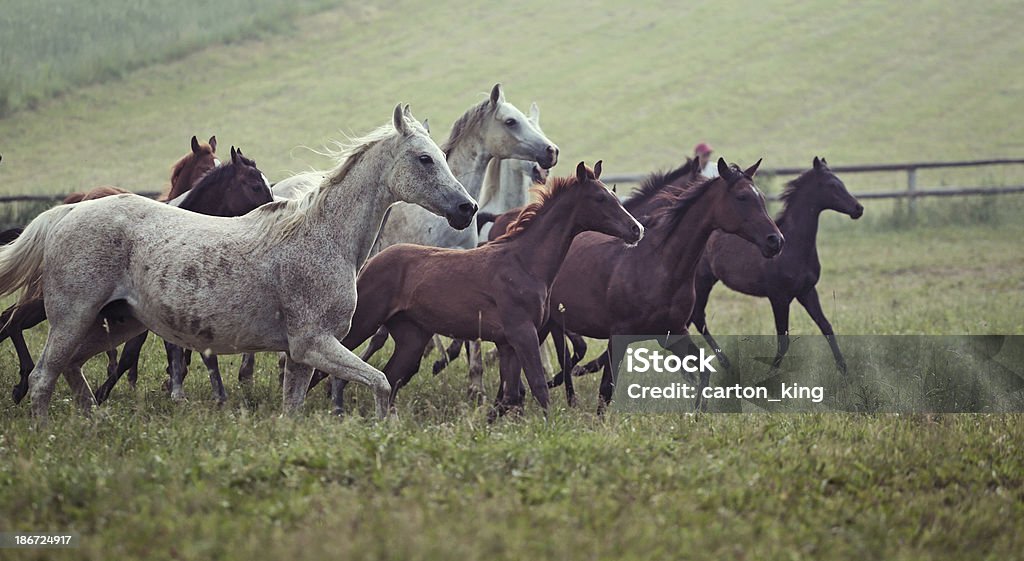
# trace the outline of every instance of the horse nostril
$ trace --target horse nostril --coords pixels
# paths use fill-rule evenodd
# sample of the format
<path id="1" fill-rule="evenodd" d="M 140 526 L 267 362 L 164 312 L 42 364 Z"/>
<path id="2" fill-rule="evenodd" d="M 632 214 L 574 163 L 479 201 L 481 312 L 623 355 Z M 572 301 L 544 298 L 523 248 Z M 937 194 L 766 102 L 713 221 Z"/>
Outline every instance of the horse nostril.
<path id="1" fill-rule="evenodd" d="M 474 203 L 467 202 L 459 205 L 458 208 L 459 212 L 466 216 L 471 216 L 477 212 L 478 206 Z"/>
<path id="2" fill-rule="evenodd" d="M 767 243 L 768 247 L 774 250 L 781 247 L 781 237 L 775 234 L 770 234 L 767 238 Z"/>
<path id="3" fill-rule="evenodd" d="M 634 223 L 631 227 L 631 233 L 634 237 L 639 238 L 641 234 L 641 229 L 639 225 Z"/>

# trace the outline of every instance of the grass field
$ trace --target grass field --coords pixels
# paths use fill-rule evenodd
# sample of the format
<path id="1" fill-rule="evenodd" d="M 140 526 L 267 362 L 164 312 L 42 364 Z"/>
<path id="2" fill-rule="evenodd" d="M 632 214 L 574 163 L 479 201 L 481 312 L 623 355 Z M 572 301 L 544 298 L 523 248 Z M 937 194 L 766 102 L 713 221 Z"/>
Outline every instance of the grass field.
<path id="1" fill-rule="evenodd" d="M 83 537 L 80 550 L 0 551 L 0 559 L 566 558 L 1008 559 L 1024 550 L 1024 426 L 1020 415 L 649 415 L 616 413 L 596 418 L 596 378 L 579 378 L 580 410 L 565 410 L 559 391 L 548 421 L 531 404 L 522 418 L 487 424 L 485 410 L 469 407 L 462 362 L 434 378 L 427 367 L 400 396 L 401 420 L 375 423 L 368 391 L 350 391 L 352 414 L 340 421 L 328 415 L 326 397 L 312 393 L 305 415 L 281 419 L 274 357 L 260 356 L 254 389 L 245 391 L 232 380 L 238 357 L 222 358 L 230 399 L 220 409 L 210 400 L 207 379 L 196 368 L 185 383 L 191 401 L 173 404 L 159 389 L 164 367 L 161 347 L 152 340 L 144 353 L 139 389 L 120 386 L 91 419 L 77 413 L 62 381 L 57 388 L 49 428 L 34 430 L 24 408 L 5 397 L 18 372 L 9 343 L 0 349 L 0 531 L 76 531 Z M 159 189 L 190 136 L 217 134 L 223 148 L 240 144 L 274 180 L 322 161 L 306 150 L 346 131 L 358 133 L 385 122 L 395 102 L 404 101 L 443 138 L 453 120 L 498 80 L 520 108 L 538 100 L 545 132 L 562 148 L 561 175 L 579 160 L 604 158 L 607 174 L 664 168 L 679 162 L 697 140 L 708 140 L 727 158 L 746 163 L 764 155 L 766 166 L 808 165 L 817 153 L 835 164 L 1021 156 L 1024 144 L 1020 107 L 1024 41 L 1014 27 L 1020 4 L 880 3 L 719 2 L 573 5 L 542 3 L 469 7 L 444 0 L 426 9 L 408 2 L 340 7 L 263 27 L 258 13 L 231 21 L 255 33 L 210 28 L 197 43 L 215 46 L 183 55 L 171 40 L 158 57 L 133 59 L 127 66 L 162 61 L 36 102 L 0 119 L 0 193 L 58 193 L 105 182 L 144 190 Z M 858 334 L 1024 334 L 1024 196 L 922 200 L 913 220 L 899 203 L 870 201 L 863 219 L 824 215 L 819 239 L 822 305 L 841 337 Z M 772 334 L 770 305 L 718 287 L 713 292 L 708 319 L 718 334 Z M 919 185 L 1010 184 L 1024 179 L 1024 169 L 923 173 Z M 902 187 L 903 176 L 844 177 L 852 191 Z M 794 304 L 791 333 L 818 337 L 814 323 Z M 25 18 L 52 33 L 45 20 L 18 1 Z M 86 371 L 94 385 L 104 378 L 103 365 L 94 360 Z M 37 353 L 47 334 L 42 325 L 27 335 Z M 182 7 L 181 29 L 199 17 Z M 496 388 L 496 367 L 485 375 L 489 393 Z M 270 15 L 286 4 L 265 1 Z"/>

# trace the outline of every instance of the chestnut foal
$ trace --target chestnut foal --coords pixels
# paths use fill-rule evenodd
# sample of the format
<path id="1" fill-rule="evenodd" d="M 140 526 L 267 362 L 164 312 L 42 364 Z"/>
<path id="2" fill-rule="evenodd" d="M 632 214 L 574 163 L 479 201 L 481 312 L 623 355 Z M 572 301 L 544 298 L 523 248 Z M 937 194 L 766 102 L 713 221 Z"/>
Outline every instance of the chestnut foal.
<path id="1" fill-rule="evenodd" d="M 392 385 L 392 408 L 396 392 L 418 372 L 424 347 L 435 332 L 453 338 L 490 340 L 498 346 L 502 382 L 495 414 L 523 405 L 519 370 L 524 369 L 532 393 L 546 413 L 549 404 L 548 390 L 539 352 L 538 330 L 547 322 L 550 287 L 574 238 L 582 232 L 595 231 L 617 238 L 616 243 L 636 244 L 643 236 L 643 226 L 632 217 L 600 180 L 601 161 L 592 170 L 580 162 L 575 176 L 554 179 L 548 189 L 539 192 L 540 201 L 526 207 L 501 239 L 471 250 L 452 250 L 404 244 L 390 247 L 366 263 L 358 278 L 358 300 L 351 329 L 342 344 L 353 350 L 385 324 L 395 339 L 395 350 L 383 371 Z M 335 412 L 340 412 L 343 385 L 337 385 L 334 392 Z"/>

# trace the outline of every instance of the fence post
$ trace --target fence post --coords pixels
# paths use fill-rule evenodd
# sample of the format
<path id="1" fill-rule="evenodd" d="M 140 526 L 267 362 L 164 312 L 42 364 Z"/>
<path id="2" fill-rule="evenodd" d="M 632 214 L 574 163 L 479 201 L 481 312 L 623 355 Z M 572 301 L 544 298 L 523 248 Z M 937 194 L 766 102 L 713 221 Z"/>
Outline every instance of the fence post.
<path id="1" fill-rule="evenodd" d="M 914 216 L 916 209 L 916 198 L 914 194 L 916 190 L 917 168 L 915 167 L 909 167 L 907 170 L 907 175 L 908 211 L 911 216 Z"/>

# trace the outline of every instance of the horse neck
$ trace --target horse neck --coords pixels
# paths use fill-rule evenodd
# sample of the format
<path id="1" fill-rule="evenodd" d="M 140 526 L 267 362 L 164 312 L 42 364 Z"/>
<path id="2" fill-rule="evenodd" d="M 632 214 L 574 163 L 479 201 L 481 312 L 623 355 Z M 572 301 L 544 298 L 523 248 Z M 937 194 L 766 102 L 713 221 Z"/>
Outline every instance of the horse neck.
<path id="1" fill-rule="evenodd" d="M 572 215 L 575 206 L 568 196 L 548 203 L 551 207 L 543 211 L 543 215 L 538 215 L 528 227 L 507 243 L 513 244 L 518 256 L 518 260 L 531 276 L 543 281 L 546 286 L 550 286 L 567 254 L 575 236 L 584 231 Z"/>
<path id="2" fill-rule="evenodd" d="M 383 158 L 375 157 L 376 148 L 372 148 L 349 171 L 339 184 L 332 186 L 324 198 L 318 211 L 310 214 L 304 226 L 308 237 L 322 243 L 324 262 L 332 258 L 344 259 L 355 265 L 357 269 L 365 262 L 381 227 L 386 210 L 398 200 L 380 179 L 387 176 Z M 316 197 L 318 189 L 314 189 L 307 197 Z"/>
<path id="3" fill-rule="evenodd" d="M 496 158 L 492 158 L 488 163 L 480 196 L 477 200 L 481 210 L 485 209 L 499 211 L 498 205 L 502 204 L 501 195 L 501 170 L 502 168 L 501 161 Z"/>
<path id="4" fill-rule="evenodd" d="M 195 157 L 189 156 L 182 168 L 175 181 L 171 185 L 170 189 L 167 195 L 167 200 L 171 200 L 184 193 L 189 191 L 196 183 L 198 179 L 193 180 L 193 173 L 196 162 Z"/>
<path id="5" fill-rule="evenodd" d="M 201 214 L 213 216 L 232 216 L 226 199 L 231 195 L 226 192 L 229 185 L 217 183 L 208 185 L 198 186 L 185 192 L 185 197 L 177 207 Z M 172 197 L 171 202 L 177 197 Z"/>
<path id="6" fill-rule="evenodd" d="M 500 189 L 499 194 L 503 207 L 502 211 L 526 205 L 529 201 L 529 190 L 532 185 L 532 177 L 529 178 L 521 172 L 521 163 L 513 160 L 502 160 L 500 167 Z"/>
<path id="7" fill-rule="evenodd" d="M 703 253 L 708 240 L 716 227 L 711 212 L 714 202 L 711 192 L 705 194 L 693 202 L 687 213 L 674 230 L 662 229 L 651 241 L 650 247 L 655 248 L 661 260 L 670 266 L 673 288 L 678 284 L 692 283 L 696 271 L 696 267 Z"/>
<path id="8" fill-rule="evenodd" d="M 795 255 L 805 256 L 810 255 L 816 256 L 816 237 L 818 232 L 820 217 L 822 210 L 814 206 L 799 195 L 787 203 L 785 218 L 778 226 L 786 240 L 785 252 L 790 256 Z"/>
<path id="9" fill-rule="evenodd" d="M 473 134 L 466 134 L 456 143 L 450 147 L 447 157 L 447 161 L 452 172 L 473 199 L 479 200 L 488 164 L 492 157 L 484 146 L 483 138 L 475 131 Z"/>

